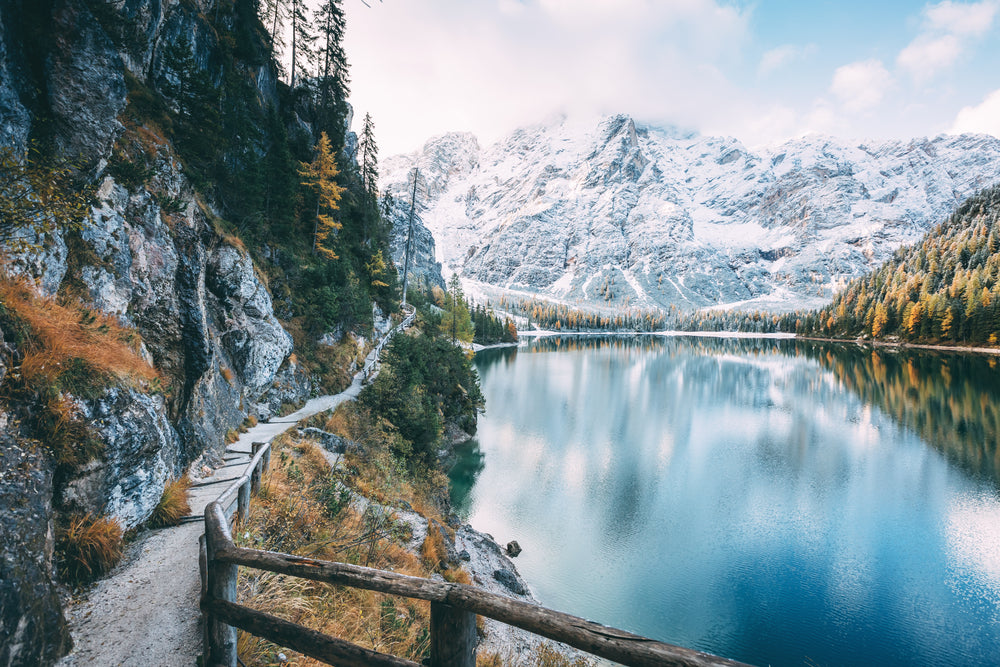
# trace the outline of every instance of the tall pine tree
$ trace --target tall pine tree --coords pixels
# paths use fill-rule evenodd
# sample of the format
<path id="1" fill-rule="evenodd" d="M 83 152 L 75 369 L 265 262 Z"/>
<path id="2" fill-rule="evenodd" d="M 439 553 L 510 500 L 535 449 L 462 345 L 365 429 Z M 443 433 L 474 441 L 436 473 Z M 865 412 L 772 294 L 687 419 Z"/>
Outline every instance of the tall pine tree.
<path id="1" fill-rule="evenodd" d="M 346 101 L 349 94 L 349 75 L 347 58 L 343 46 L 346 23 L 340 0 L 324 0 L 314 13 L 314 21 L 318 34 L 318 73 L 319 101 L 318 118 L 320 129 L 335 137 L 343 136 L 347 108 Z M 336 144 L 335 149 L 339 151 L 342 146 Z"/>
<path id="2" fill-rule="evenodd" d="M 293 90 L 308 76 L 310 65 L 314 62 L 313 43 L 316 37 L 312 33 L 311 25 L 306 13 L 305 0 L 291 0 L 290 13 L 289 17 L 292 25 L 291 34 L 291 50 L 290 79 L 289 86 Z"/>
<path id="3" fill-rule="evenodd" d="M 359 140 L 358 151 L 360 173 L 363 185 L 372 203 L 376 202 L 378 197 L 378 149 L 374 135 L 374 125 L 369 113 L 366 113 L 364 118 L 362 132 Z"/>

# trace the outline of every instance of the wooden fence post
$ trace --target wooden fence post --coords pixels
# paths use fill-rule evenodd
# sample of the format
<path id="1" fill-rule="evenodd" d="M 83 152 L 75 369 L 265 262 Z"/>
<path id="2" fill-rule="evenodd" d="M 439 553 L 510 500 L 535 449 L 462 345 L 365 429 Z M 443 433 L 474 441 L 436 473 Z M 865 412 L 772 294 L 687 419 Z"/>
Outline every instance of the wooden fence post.
<path id="1" fill-rule="evenodd" d="M 476 623 L 475 614 L 443 603 L 431 602 L 430 634 L 430 667 L 476 667 Z"/>
<path id="2" fill-rule="evenodd" d="M 205 524 L 207 577 L 206 604 L 216 599 L 236 603 L 238 567 L 234 564 L 216 562 L 216 554 L 231 543 L 231 537 L 224 511 L 217 502 L 212 502 L 205 509 Z M 209 641 L 205 647 L 206 664 L 215 667 L 237 667 L 237 630 L 208 614 L 206 620 L 206 635 Z"/>
<path id="3" fill-rule="evenodd" d="M 268 447 L 264 454 L 262 458 L 262 472 L 266 472 L 269 468 L 270 459 L 271 455 L 271 448 L 268 444 Z"/>
<path id="4" fill-rule="evenodd" d="M 249 482 L 244 482 L 238 489 L 237 515 L 234 519 L 233 523 L 245 520 L 249 512 L 250 500 L 250 486 Z"/>
<path id="5" fill-rule="evenodd" d="M 258 491 L 260 486 L 263 464 L 262 466 L 263 455 L 257 465 L 256 464 L 250 474 L 251 479 L 250 488 L 250 492 L 255 495 Z M 260 442 L 254 442 L 252 445 L 252 451 L 251 456 L 255 457 L 261 448 L 265 446 L 266 443 Z"/>

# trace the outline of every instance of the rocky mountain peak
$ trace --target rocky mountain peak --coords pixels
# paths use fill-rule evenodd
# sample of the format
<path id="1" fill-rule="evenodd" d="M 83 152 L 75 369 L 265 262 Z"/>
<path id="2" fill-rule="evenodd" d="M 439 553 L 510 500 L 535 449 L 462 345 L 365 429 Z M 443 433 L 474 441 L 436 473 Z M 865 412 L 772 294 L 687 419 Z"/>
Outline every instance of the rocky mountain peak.
<path id="1" fill-rule="evenodd" d="M 908 140 L 854 142 L 815 134 L 753 151 L 734 138 L 706 136 L 636 123 L 628 115 L 613 115 L 585 128 L 564 119 L 519 129 L 485 150 L 466 135 L 441 144 L 432 140 L 422 153 L 386 161 L 382 187 L 396 192 L 407 179 L 402 165 L 426 164 L 432 172 L 422 219 L 435 238 L 437 258 L 469 280 L 472 287 L 490 293 L 518 291 L 593 307 L 763 307 L 784 310 L 823 304 L 848 280 L 874 268 L 902 244 L 913 242 L 973 193 L 993 183 L 1000 173 L 1000 139 L 983 135 L 946 135 Z"/>

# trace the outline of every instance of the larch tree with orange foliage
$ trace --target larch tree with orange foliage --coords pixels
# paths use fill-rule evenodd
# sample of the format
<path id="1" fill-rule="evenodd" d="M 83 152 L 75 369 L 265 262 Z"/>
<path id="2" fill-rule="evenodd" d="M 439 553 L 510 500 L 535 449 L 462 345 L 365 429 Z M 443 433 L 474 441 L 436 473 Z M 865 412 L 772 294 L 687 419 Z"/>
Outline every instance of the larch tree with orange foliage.
<path id="1" fill-rule="evenodd" d="M 317 191 L 317 200 L 313 236 L 313 252 L 331 260 L 338 259 L 338 255 L 332 249 L 331 235 L 342 228 L 342 224 L 334 219 L 333 214 L 339 210 L 339 202 L 345 189 L 335 181 L 339 173 L 327 133 L 323 132 L 315 148 L 316 156 L 311 163 L 300 163 L 299 175 L 304 179 L 302 184 Z"/>

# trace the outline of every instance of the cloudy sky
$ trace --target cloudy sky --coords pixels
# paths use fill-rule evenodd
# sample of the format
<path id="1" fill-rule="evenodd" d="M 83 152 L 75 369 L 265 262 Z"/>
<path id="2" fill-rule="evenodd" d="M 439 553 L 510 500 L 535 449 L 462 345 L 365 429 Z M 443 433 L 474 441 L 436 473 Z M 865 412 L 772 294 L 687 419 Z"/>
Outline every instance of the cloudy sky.
<path id="1" fill-rule="evenodd" d="M 752 147 L 815 131 L 853 138 L 925 136 L 943 132 L 980 131 L 1000 136 L 1000 0 L 924 2 L 895 0 L 370 0 L 343 0 L 348 22 L 347 49 L 352 69 L 352 98 L 358 123 L 366 111 L 373 115 L 382 156 L 414 150 L 430 137 L 452 130 L 474 131 L 486 145 L 520 126 L 540 122 L 562 113 L 580 117 L 624 112 L 643 122 L 674 125 L 708 134 L 734 135 Z"/>

